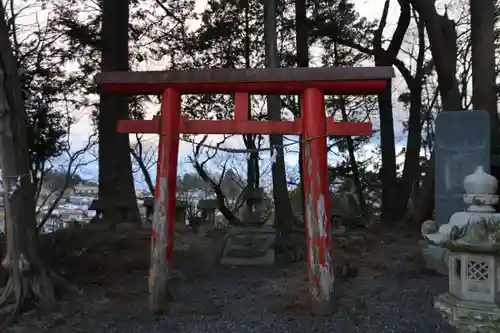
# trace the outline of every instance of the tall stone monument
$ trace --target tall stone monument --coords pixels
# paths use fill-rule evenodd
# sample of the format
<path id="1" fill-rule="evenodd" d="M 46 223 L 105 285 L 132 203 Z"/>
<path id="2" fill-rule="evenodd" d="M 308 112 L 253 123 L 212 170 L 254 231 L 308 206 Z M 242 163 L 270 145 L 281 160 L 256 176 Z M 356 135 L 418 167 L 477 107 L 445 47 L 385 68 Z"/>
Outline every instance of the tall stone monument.
<path id="1" fill-rule="evenodd" d="M 467 208 L 463 200 L 463 179 L 474 171 L 478 165 L 482 165 L 486 173 L 490 172 L 490 139 L 489 114 L 484 111 L 451 111 L 438 114 L 435 124 L 435 222 L 438 227 L 448 222 L 450 217 L 456 212 Z M 433 269 L 444 275 L 447 274 L 448 251 L 441 247 L 437 247 L 423 240 L 423 255 L 428 267 Z"/>

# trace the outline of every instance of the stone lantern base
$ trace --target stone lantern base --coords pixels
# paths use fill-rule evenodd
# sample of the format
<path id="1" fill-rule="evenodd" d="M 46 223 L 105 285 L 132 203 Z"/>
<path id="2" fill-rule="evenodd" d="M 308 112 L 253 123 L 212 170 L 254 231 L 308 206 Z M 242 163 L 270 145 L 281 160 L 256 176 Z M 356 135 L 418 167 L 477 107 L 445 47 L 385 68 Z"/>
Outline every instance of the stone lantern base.
<path id="1" fill-rule="evenodd" d="M 456 328 L 459 333 L 473 332 L 480 333 L 500 333 L 500 307 L 495 304 L 480 302 L 465 301 L 453 296 L 448 292 L 437 297 L 434 303 L 434 307 L 438 309 L 444 319 L 451 325 Z"/>

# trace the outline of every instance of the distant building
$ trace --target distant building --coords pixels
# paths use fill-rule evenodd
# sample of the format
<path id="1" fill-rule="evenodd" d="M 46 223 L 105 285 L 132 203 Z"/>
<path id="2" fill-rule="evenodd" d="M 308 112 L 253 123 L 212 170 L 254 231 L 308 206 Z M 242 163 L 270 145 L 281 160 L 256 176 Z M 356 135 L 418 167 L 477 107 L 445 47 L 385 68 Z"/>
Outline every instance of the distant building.
<path id="1" fill-rule="evenodd" d="M 98 185 L 96 184 L 79 184 L 74 186 L 73 191 L 74 195 L 81 196 L 86 196 L 97 197 L 98 193 Z"/>
<path id="2" fill-rule="evenodd" d="M 136 189 L 135 192 L 137 198 L 139 199 L 143 199 L 147 197 L 151 196 L 149 190 L 140 189 Z"/>

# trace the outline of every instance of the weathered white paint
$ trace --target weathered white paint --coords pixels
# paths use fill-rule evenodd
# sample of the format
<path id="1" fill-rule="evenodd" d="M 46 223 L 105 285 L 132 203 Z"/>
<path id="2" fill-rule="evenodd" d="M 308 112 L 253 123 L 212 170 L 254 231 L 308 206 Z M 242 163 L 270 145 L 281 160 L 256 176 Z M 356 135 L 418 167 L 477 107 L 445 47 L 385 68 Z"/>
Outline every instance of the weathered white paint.
<path id="1" fill-rule="evenodd" d="M 329 251 L 325 251 L 325 265 L 320 265 L 318 268 L 319 279 L 320 291 L 320 295 L 321 299 L 325 300 L 330 301 L 334 288 L 335 277 L 333 273 L 333 270 L 331 266 L 331 259 Z"/>
<path id="2" fill-rule="evenodd" d="M 334 279 L 333 269 L 331 265 L 331 257 L 327 247 L 328 238 L 327 228 L 328 218 L 326 212 L 326 201 L 323 193 L 318 193 L 318 200 L 314 202 L 313 190 L 315 190 L 311 181 L 306 199 L 306 216 L 308 231 L 309 241 L 307 245 L 309 254 L 310 285 L 313 296 L 319 301 L 330 301 L 334 286 Z M 312 160 L 310 156 L 310 148 L 308 143 L 305 147 L 305 160 L 307 167 L 308 176 L 316 181 L 320 186 L 320 176 L 312 177 Z M 320 262 L 320 255 L 317 251 L 323 251 L 325 262 Z M 314 244 L 314 240 L 319 243 Z M 317 286 L 314 281 L 317 280 Z"/>
<path id="3" fill-rule="evenodd" d="M 321 237 L 326 237 L 327 235 L 327 219 L 325 207 L 325 200 L 324 196 L 320 192 L 317 204 L 318 227 L 318 229 L 320 238 Z"/>
<path id="4" fill-rule="evenodd" d="M 166 177 L 160 177 L 159 184 L 159 194 L 155 202 L 154 214 L 152 226 L 156 236 L 152 242 L 151 265 L 151 271 L 149 283 L 150 291 L 150 305 L 153 312 L 161 312 L 166 310 L 166 303 L 168 275 L 168 264 L 166 255 L 167 241 L 166 232 L 167 218 L 167 199 L 166 201 L 167 187 L 168 183 Z"/>
<path id="5" fill-rule="evenodd" d="M 320 293 L 323 299 L 330 300 L 330 296 L 333 291 L 335 278 L 331 264 L 331 259 L 330 252 L 326 248 L 324 253 L 325 259 L 324 263 L 320 263 L 319 268 Z M 320 193 L 317 204 L 317 208 L 318 224 L 319 235 L 324 242 L 330 241 L 325 237 L 328 237 L 327 230 L 327 225 L 328 221 L 326 213 L 325 204 L 325 200 L 324 195 Z"/>

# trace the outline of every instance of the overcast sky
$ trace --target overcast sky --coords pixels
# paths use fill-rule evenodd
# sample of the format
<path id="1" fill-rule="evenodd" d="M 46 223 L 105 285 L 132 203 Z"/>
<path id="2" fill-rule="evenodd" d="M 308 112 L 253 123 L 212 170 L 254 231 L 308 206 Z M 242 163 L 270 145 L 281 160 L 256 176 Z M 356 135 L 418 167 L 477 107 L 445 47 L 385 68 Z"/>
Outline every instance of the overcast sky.
<path id="1" fill-rule="evenodd" d="M 82 144 L 88 137 L 91 130 L 91 123 L 89 118 L 87 112 L 83 111 L 78 114 L 78 122 L 72 129 L 72 140 L 75 146 Z M 357 0 L 355 3 L 360 14 L 370 19 L 379 19 L 385 0 Z M 180 172 L 190 169 L 186 162 L 187 157 L 192 153 L 192 145 L 184 142 L 180 142 L 179 165 Z M 386 34 L 391 33 L 397 18 L 399 8 L 396 1 L 392 1 L 390 12 L 388 25 L 386 30 Z M 95 163 L 82 170 L 82 175 L 86 178 L 97 178 L 97 164 Z M 228 142 L 227 147 L 231 147 L 238 148 L 243 146 L 241 136 L 236 136 Z M 292 165 L 297 165 L 297 156 L 293 154 L 287 154 L 286 157 L 287 164 Z M 206 4 L 207 0 L 197 0 L 196 7 L 196 12 L 202 12 Z M 158 141 L 154 136 L 147 139 L 152 142 Z M 400 132 L 401 125 L 397 124 L 395 129 Z M 214 136 L 211 140 L 216 143 L 217 138 Z M 373 140 L 373 146 L 379 143 Z M 151 111 L 155 112 L 157 108 Z M 396 120 L 400 120 L 396 116 Z"/>

